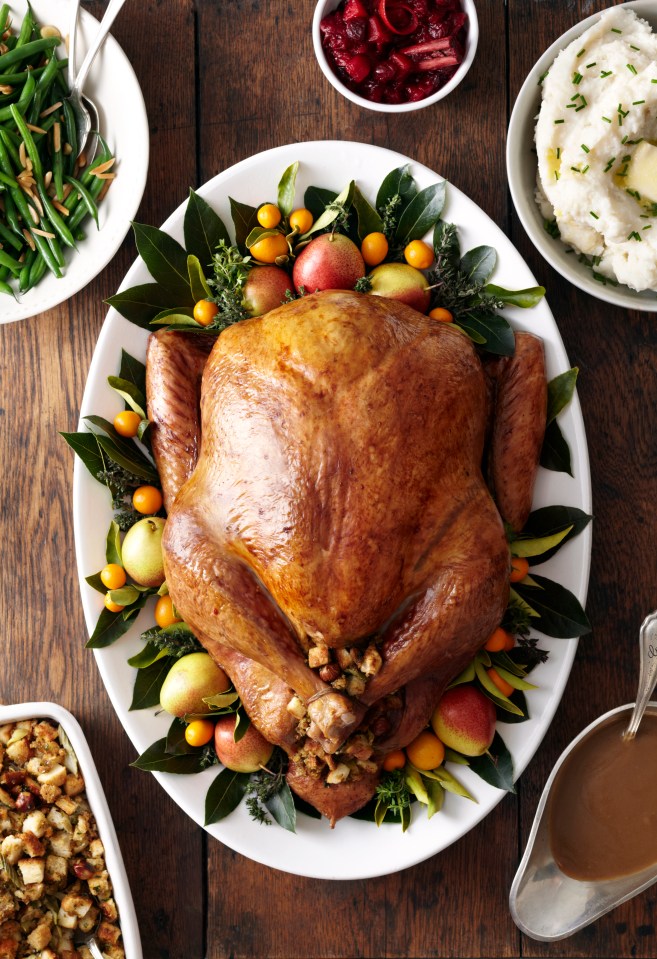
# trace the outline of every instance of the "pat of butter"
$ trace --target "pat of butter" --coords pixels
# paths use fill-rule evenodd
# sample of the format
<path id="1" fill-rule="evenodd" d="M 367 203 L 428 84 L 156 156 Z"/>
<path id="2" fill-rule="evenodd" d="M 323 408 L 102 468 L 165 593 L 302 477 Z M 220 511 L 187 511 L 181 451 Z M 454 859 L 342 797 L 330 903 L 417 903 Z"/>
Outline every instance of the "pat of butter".
<path id="1" fill-rule="evenodd" d="M 646 141 L 642 141 L 637 147 L 633 155 L 625 181 L 625 187 L 638 192 L 642 198 L 654 203 L 657 202 L 657 147 Z"/>

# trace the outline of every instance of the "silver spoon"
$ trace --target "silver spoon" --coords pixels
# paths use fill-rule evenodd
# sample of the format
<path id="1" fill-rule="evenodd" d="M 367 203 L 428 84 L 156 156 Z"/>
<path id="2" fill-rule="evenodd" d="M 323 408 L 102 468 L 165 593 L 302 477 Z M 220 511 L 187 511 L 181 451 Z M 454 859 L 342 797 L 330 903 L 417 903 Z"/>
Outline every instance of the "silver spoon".
<path id="1" fill-rule="evenodd" d="M 561 872 L 553 857 L 550 844 L 546 807 L 556 777 L 564 762 L 576 746 L 595 730 L 621 713 L 631 713 L 623 738 L 634 738 L 647 705 L 657 712 L 657 702 L 649 702 L 657 677 L 657 612 L 653 612 L 645 619 L 640 631 L 640 675 L 636 703 L 618 707 L 595 720 L 562 753 L 547 782 L 540 800 L 525 852 L 511 887 L 509 901 L 511 914 L 517 926 L 527 935 L 539 941 L 554 941 L 566 938 L 657 882 L 657 863 L 637 873 L 611 880 L 587 881 L 572 879 Z"/>
<path id="2" fill-rule="evenodd" d="M 79 930 L 74 933 L 74 945 L 76 946 L 85 945 L 88 949 L 94 959 L 104 959 L 96 937 L 96 929 L 86 933 Z"/>
<path id="3" fill-rule="evenodd" d="M 99 115 L 95 104 L 82 92 L 89 70 L 125 0 L 110 0 L 96 35 L 85 56 L 79 71 L 76 76 L 76 43 L 79 6 L 80 0 L 71 0 L 71 15 L 69 31 L 68 83 L 70 91 L 69 100 L 75 113 L 78 143 L 78 156 L 83 152 L 90 132 L 99 130 Z"/>

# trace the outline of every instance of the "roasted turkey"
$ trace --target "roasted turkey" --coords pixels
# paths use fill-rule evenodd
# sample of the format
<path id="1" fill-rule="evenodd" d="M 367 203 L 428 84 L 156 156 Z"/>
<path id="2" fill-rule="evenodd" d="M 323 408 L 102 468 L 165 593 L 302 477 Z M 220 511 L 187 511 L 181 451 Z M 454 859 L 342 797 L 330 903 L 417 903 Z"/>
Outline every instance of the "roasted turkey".
<path id="1" fill-rule="evenodd" d="M 334 821 L 362 806 L 374 793 L 384 752 L 412 740 L 426 723 L 447 683 L 464 667 L 502 619 L 509 593 L 509 552 L 502 520 L 481 469 L 487 444 L 486 473 L 517 528 L 527 518 L 544 425 L 546 388 L 541 342 L 532 336 L 519 336 L 515 358 L 496 361 L 486 371 L 470 339 L 453 325 L 438 323 L 395 301 L 351 292 L 329 291 L 303 297 L 260 317 L 230 326 L 214 342 L 204 335 L 160 332 L 150 337 L 147 361 L 147 388 L 154 449 L 168 512 L 163 544 L 167 581 L 176 609 L 231 678 L 255 726 L 290 755 L 288 779 L 292 788 Z M 518 477 L 519 443 L 528 474 Z M 517 382 L 528 387 L 520 397 Z"/>

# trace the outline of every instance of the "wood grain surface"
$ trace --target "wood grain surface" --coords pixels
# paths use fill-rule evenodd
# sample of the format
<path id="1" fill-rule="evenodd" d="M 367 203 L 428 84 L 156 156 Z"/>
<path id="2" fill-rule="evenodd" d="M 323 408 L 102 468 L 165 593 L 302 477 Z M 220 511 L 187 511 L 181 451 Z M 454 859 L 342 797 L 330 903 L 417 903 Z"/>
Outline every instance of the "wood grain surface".
<path id="1" fill-rule="evenodd" d="M 517 787 L 477 828 L 444 853 L 403 872 L 368 881 L 328 882 L 300 878 L 254 864 L 210 838 L 172 802 L 152 777 L 128 766 L 136 755 L 112 710 L 89 650 L 77 582 L 72 524 L 72 455 L 57 432 L 75 429 L 88 368 L 106 310 L 102 300 L 114 292 L 136 253 L 130 236 L 102 274 L 67 303 L 38 317 L 0 327 L 0 611 L 0 701 L 57 700 L 76 714 L 89 739 L 114 817 L 134 895 L 146 959 L 376 957 L 646 957 L 657 955 L 654 891 L 650 890 L 569 940 L 549 946 L 522 937 L 509 916 L 507 896 L 545 779 L 564 745 L 599 713 L 634 698 L 638 628 L 645 614 L 657 605 L 656 446 L 651 419 L 657 404 L 657 323 L 654 316 L 607 306 L 570 286 L 536 254 L 512 211 L 505 174 L 506 125 L 515 96 L 535 60 L 556 37 L 579 20 L 609 5 L 601 0 L 479 0 L 480 40 L 476 62 L 458 90 L 434 108 L 392 117 L 360 109 L 337 94 L 318 70 L 311 45 L 312 0 L 139 0 L 124 6 L 113 31 L 134 67 L 142 87 L 150 121 L 151 155 L 148 185 L 137 219 L 158 225 L 185 197 L 188 190 L 240 159 L 278 144 L 327 138 L 360 141 L 393 148 L 430 166 L 471 197 L 512 239 L 546 288 L 572 364 L 580 367 L 579 391 L 588 437 L 594 497 L 594 541 L 588 609 L 594 633 L 581 642 L 572 675 L 551 729 Z M 106 3 L 88 2 L 83 5 L 100 18 Z"/>

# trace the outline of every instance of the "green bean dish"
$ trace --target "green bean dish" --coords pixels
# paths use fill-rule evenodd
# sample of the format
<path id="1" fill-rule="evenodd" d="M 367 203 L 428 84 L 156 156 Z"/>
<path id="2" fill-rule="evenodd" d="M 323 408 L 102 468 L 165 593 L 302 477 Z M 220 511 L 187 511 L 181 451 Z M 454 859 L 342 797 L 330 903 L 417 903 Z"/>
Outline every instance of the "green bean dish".
<path id="1" fill-rule="evenodd" d="M 29 6 L 20 26 L 13 24 L 8 3 L 0 6 L 0 292 L 14 297 L 33 288 L 48 271 L 58 278 L 63 277 L 66 266 L 65 247 L 77 251 L 77 244 L 84 239 L 83 222 L 90 217 L 98 224 L 98 206 L 114 177 L 114 156 L 100 134 L 96 132 L 98 148 L 92 163 L 87 165 L 84 155 L 79 153 L 74 111 L 68 99 L 69 92 L 65 76 L 68 60 L 58 55 L 59 48 L 64 46 L 59 29 L 38 24 Z"/>

